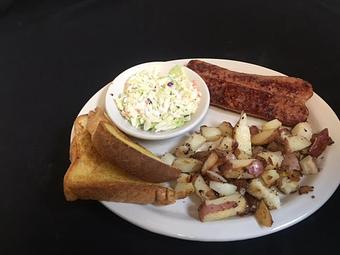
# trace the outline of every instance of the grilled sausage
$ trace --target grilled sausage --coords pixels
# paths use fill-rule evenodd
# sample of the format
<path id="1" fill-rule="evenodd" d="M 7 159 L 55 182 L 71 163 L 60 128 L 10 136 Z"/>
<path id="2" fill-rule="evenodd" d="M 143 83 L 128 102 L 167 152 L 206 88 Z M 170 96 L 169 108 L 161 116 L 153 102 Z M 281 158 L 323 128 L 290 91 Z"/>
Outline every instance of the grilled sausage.
<path id="1" fill-rule="evenodd" d="M 267 76 L 235 72 L 212 64 L 197 60 L 191 60 L 186 66 L 200 75 L 206 83 L 209 89 L 211 97 L 211 104 L 221 108 L 238 112 L 244 111 L 250 115 L 267 120 L 271 120 L 275 118 L 279 119 L 285 125 L 292 126 L 307 119 L 309 113 L 305 103 L 313 94 L 312 86 L 307 82 L 301 79 L 297 78 L 281 76 Z"/>

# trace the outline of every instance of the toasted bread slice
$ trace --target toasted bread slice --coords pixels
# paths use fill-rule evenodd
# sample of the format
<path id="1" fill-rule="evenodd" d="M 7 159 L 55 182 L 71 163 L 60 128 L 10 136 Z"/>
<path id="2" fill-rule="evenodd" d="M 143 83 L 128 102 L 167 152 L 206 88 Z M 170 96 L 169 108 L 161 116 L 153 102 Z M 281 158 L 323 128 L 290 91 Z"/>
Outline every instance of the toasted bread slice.
<path id="1" fill-rule="evenodd" d="M 89 112 L 89 119 L 93 122 L 97 123 L 97 127 L 93 128 L 89 124 L 88 129 L 92 134 L 92 141 L 94 146 L 101 156 L 102 156 L 107 160 L 131 174 L 143 180 L 150 182 L 158 183 L 177 179 L 180 173 L 179 169 L 170 166 L 164 163 L 155 155 L 150 151 L 136 143 L 135 143 L 128 137 L 106 118 L 104 112 L 101 108 L 97 108 L 94 112 Z"/>
<path id="2" fill-rule="evenodd" d="M 82 115 L 75 120 L 74 127 L 74 136 L 71 145 L 70 153 L 71 163 L 64 177 L 64 193 L 67 201 L 73 201 L 79 199 L 86 199 L 110 201 L 144 204 L 170 204 L 175 202 L 175 193 L 172 189 L 164 187 L 158 184 L 150 183 L 141 180 L 129 174 L 125 171 L 105 160 L 95 149 L 92 143 L 90 134 L 86 128 L 88 120 L 88 115 Z"/>

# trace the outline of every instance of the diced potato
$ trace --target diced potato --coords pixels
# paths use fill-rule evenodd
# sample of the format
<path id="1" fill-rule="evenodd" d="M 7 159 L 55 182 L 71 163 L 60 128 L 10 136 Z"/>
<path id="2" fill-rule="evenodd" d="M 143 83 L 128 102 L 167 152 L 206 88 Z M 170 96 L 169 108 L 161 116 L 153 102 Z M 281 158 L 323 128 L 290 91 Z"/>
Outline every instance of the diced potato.
<path id="1" fill-rule="evenodd" d="M 218 145 L 218 149 L 229 152 L 232 152 L 233 150 L 233 145 L 234 141 L 231 136 L 224 136 L 219 146 Z"/>
<path id="2" fill-rule="evenodd" d="M 261 200 L 255 212 L 255 217 L 260 225 L 263 226 L 269 227 L 272 226 L 273 222 L 272 217 L 270 211 L 263 200 Z"/>
<path id="3" fill-rule="evenodd" d="M 275 139 L 278 135 L 278 133 L 277 129 L 266 129 L 268 130 L 264 130 L 257 134 L 251 137 L 251 143 L 254 145 L 264 145 L 269 143 L 275 140 Z"/>
<path id="4" fill-rule="evenodd" d="M 222 136 L 229 136 L 231 137 L 233 133 L 233 129 L 232 125 L 228 122 L 225 122 L 225 121 L 221 123 L 218 127 L 221 131 L 222 132 Z"/>
<path id="5" fill-rule="evenodd" d="M 228 181 L 223 177 L 223 176 L 218 173 L 217 172 L 208 170 L 206 173 L 208 178 L 210 179 L 208 180 L 221 182 L 224 183 Z"/>
<path id="6" fill-rule="evenodd" d="M 192 153 L 192 151 L 191 153 L 189 147 L 185 146 L 186 145 L 182 145 L 178 147 L 175 150 L 174 154 L 177 158 L 181 158 L 190 157 Z"/>
<path id="7" fill-rule="evenodd" d="M 268 151 L 264 152 L 261 152 L 257 154 L 257 156 L 262 158 L 265 159 L 265 160 L 267 164 L 265 168 L 265 170 L 273 169 L 277 169 L 280 167 L 283 160 L 283 156 L 281 151 L 274 152 Z"/>
<path id="8" fill-rule="evenodd" d="M 235 155 L 237 159 L 243 160 L 244 159 L 248 159 L 252 156 L 251 155 L 245 152 L 240 150 L 237 148 L 236 148 L 234 152 Z"/>
<path id="9" fill-rule="evenodd" d="M 289 136 L 285 138 L 285 142 L 284 143 L 286 152 L 294 152 L 299 151 L 306 148 L 311 145 L 311 144 L 310 140 L 306 139 L 305 137 L 299 136 Z"/>
<path id="10" fill-rule="evenodd" d="M 302 171 L 302 173 L 305 175 L 309 175 L 316 174 L 320 171 L 319 170 L 315 161 L 313 157 L 309 155 L 307 156 L 301 160 L 300 159 L 300 164 Z"/>
<path id="11" fill-rule="evenodd" d="M 298 156 L 297 158 L 296 153 L 287 153 L 285 154 L 284 154 L 280 169 L 286 171 L 300 170 L 300 166 Z"/>
<path id="12" fill-rule="evenodd" d="M 237 159 L 235 160 L 230 160 L 230 162 L 232 165 L 232 167 L 233 169 L 244 168 L 250 165 L 255 159 L 245 159 L 241 160 Z"/>
<path id="13" fill-rule="evenodd" d="M 184 145 L 188 147 L 190 151 L 194 152 L 201 146 L 206 142 L 206 138 L 200 134 L 194 133 L 185 141 Z"/>
<path id="14" fill-rule="evenodd" d="M 285 194 L 289 194 L 297 191 L 298 189 L 299 183 L 298 181 L 294 181 L 290 179 L 286 176 L 283 176 L 278 180 L 277 185 L 280 191 L 284 193 Z"/>
<path id="15" fill-rule="evenodd" d="M 267 150 L 272 151 L 279 151 L 284 152 L 284 147 L 281 143 L 277 141 L 272 141 L 274 142 L 271 142 L 266 146 Z"/>
<path id="16" fill-rule="evenodd" d="M 234 129 L 234 138 L 238 144 L 238 151 L 239 149 L 241 153 L 243 152 L 242 156 L 244 159 L 245 155 L 247 155 L 249 159 L 250 158 L 252 154 L 251 141 L 251 137 L 249 127 L 247 121 L 247 115 L 244 113 L 242 113 L 240 119 L 236 125 Z"/>
<path id="17" fill-rule="evenodd" d="M 262 130 L 278 129 L 279 128 L 283 125 L 282 124 L 278 119 L 274 119 L 270 121 L 263 124 L 262 126 Z"/>
<path id="18" fill-rule="evenodd" d="M 246 160 L 231 160 L 227 161 L 221 165 L 220 164 L 219 169 L 222 174 L 225 178 L 230 178 L 235 179 L 233 178 L 244 179 L 250 179 L 258 176 L 261 175 L 264 169 L 263 165 L 261 161 L 256 159 L 248 159 Z"/>
<path id="19" fill-rule="evenodd" d="M 251 136 L 255 136 L 254 135 L 259 133 L 260 131 L 260 130 L 256 125 L 252 125 L 249 127 Z"/>
<path id="20" fill-rule="evenodd" d="M 253 196 L 248 193 L 249 192 L 245 192 L 244 195 L 244 197 L 247 203 L 247 212 L 251 214 L 254 214 L 256 210 L 259 203 L 259 200 Z M 241 191 L 240 193 L 242 194 Z"/>
<path id="21" fill-rule="evenodd" d="M 284 151 L 284 148 L 283 143 L 284 143 L 286 138 L 292 135 L 289 129 L 288 128 L 284 128 L 282 127 L 278 129 L 277 132 L 278 133 L 273 142 L 275 142 L 282 147 L 281 151 Z M 268 145 L 269 147 L 269 144 Z"/>
<path id="22" fill-rule="evenodd" d="M 221 171 L 223 176 L 228 179 L 250 179 L 254 178 L 254 175 L 249 174 L 244 168 L 232 169 L 226 169 L 220 168 L 223 170 Z"/>
<path id="23" fill-rule="evenodd" d="M 196 194 L 204 201 L 205 200 L 215 199 L 216 197 L 215 193 L 213 191 L 206 183 L 204 179 L 201 175 L 197 175 L 195 179 L 194 177 L 193 183 L 195 190 Z"/>
<path id="24" fill-rule="evenodd" d="M 177 199 L 182 199 L 188 196 L 195 191 L 193 184 L 189 182 L 190 183 L 184 183 L 180 182 L 178 183 L 177 183 L 174 189 L 175 190 L 176 198 Z"/>
<path id="25" fill-rule="evenodd" d="M 316 134 L 313 134 L 311 141 L 313 142 L 310 148 L 309 149 L 308 153 L 312 156 L 316 158 L 320 156 L 324 151 L 327 147 L 329 145 L 333 144 L 334 142 L 330 136 L 329 135 L 328 128 L 326 128 Z"/>
<path id="26" fill-rule="evenodd" d="M 177 183 L 187 183 L 191 182 L 191 175 L 187 173 L 181 173 L 177 179 L 176 180 Z"/>
<path id="27" fill-rule="evenodd" d="M 311 125 L 307 122 L 301 122 L 296 125 L 295 126 L 291 131 L 292 135 L 296 136 L 300 136 L 304 137 L 308 140 L 310 140 L 312 137 L 312 130 Z"/>
<path id="28" fill-rule="evenodd" d="M 222 137 L 218 138 L 218 139 L 214 141 L 206 142 L 197 149 L 196 152 L 207 151 L 213 150 L 219 147 L 220 144 L 222 140 Z"/>
<path id="29" fill-rule="evenodd" d="M 250 165 L 246 167 L 247 172 L 255 177 L 257 177 L 261 175 L 263 173 L 264 169 L 263 162 L 261 160 L 257 159 L 255 159 Z"/>
<path id="30" fill-rule="evenodd" d="M 242 214 L 246 211 L 247 205 L 246 201 L 240 193 L 237 192 L 233 194 L 228 196 L 222 197 L 212 200 L 207 200 L 202 203 L 198 209 L 199 219 L 203 222 L 209 221 L 213 221 L 223 219 L 240 214 Z"/>
<path id="31" fill-rule="evenodd" d="M 206 174 L 207 170 L 211 169 L 217 162 L 219 158 L 217 154 L 213 151 L 212 151 L 205 162 L 204 163 L 201 169 L 201 173 L 204 175 Z"/>
<path id="32" fill-rule="evenodd" d="M 207 141 L 214 141 L 218 139 L 222 136 L 222 132 L 219 128 L 213 127 L 201 126 L 200 129 L 201 134 L 205 137 Z"/>
<path id="33" fill-rule="evenodd" d="M 203 162 L 207 159 L 211 152 L 209 151 L 202 151 L 198 152 L 195 152 L 191 157 L 195 159 L 200 160 L 202 162 Z"/>
<path id="34" fill-rule="evenodd" d="M 247 192 L 254 196 L 255 197 L 260 200 L 263 199 L 267 206 L 271 209 L 276 209 L 280 207 L 280 199 L 278 194 L 274 188 L 273 187 L 269 188 L 264 185 L 259 179 L 252 179 L 248 187 Z"/>
<path id="35" fill-rule="evenodd" d="M 281 177 L 275 169 L 271 169 L 271 170 L 264 171 L 261 177 L 265 185 L 269 187 L 275 184 L 275 182 Z"/>
<path id="36" fill-rule="evenodd" d="M 169 153 L 165 153 L 167 154 L 164 154 L 161 158 L 162 161 L 166 164 L 171 166 L 176 158 L 173 154 Z"/>
<path id="37" fill-rule="evenodd" d="M 236 192 L 237 188 L 236 186 L 228 183 L 224 183 L 215 181 L 210 181 L 209 183 L 209 187 L 218 193 L 222 196 L 227 196 L 232 194 Z"/>
<path id="38" fill-rule="evenodd" d="M 177 158 L 173 163 L 173 165 L 172 166 L 179 169 L 183 172 L 185 173 L 189 173 L 199 171 L 202 166 L 202 162 L 198 160 L 191 158 Z"/>

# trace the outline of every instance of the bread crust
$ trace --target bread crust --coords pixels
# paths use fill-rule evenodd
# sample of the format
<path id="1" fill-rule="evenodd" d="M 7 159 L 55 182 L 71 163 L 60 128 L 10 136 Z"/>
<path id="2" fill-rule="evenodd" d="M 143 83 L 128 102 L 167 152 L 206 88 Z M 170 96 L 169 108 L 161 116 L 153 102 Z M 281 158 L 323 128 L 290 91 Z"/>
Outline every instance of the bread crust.
<path id="1" fill-rule="evenodd" d="M 164 205 L 173 203 L 175 200 L 174 191 L 167 188 L 155 185 L 137 184 L 138 183 L 133 184 L 124 182 L 115 182 L 109 183 L 105 182 L 101 183 L 99 182 L 97 183 L 93 183 L 73 185 L 68 191 L 68 196 L 65 197 L 69 201 L 73 201 L 77 199 L 92 200 L 110 201 L 117 202 L 124 202 L 142 204 L 151 204 Z"/>
<path id="2" fill-rule="evenodd" d="M 85 173 L 100 171 L 95 168 L 105 163 L 105 169 L 113 172 L 124 171 L 105 161 L 102 156 L 97 153 L 91 141 L 90 135 L 86 129 L 87 115 L 82 115 L 75 120 L 73 137 L 70 149 L 70 155 L 71 163 L 64 177 L 64 193 L 67 201 L 74 201 L 78 199 L 84 199 L 99 200 L 130 203 L 145 204 L 167 205 L 175 202 L 175 192 L 171 189 L 157 184 L 140 181 L 136 181 L 136 177 L 130 177 L 125 173 L 123 179 L 106 178 L 104 182 L 91 178 L 90 174 Z M 84 172 L 85 178 L 74 178 L 75 172 L 79 171 Z"/>
<path id="3" fill-rule="evenodd" d="M 180 170 L 167 165 L 160 161 L 152 158 L 131 147 L 130 146 L 114 136 L 109 130 L 111 124 L 103 122 L 100 122 L 92 137 L 92 141 L 94 146 L 100 155 L 101 155 L 107 160 L 135 176 L 143 180 L 155 183 L 159 183 L 176 179 L 180 175 Z"/>

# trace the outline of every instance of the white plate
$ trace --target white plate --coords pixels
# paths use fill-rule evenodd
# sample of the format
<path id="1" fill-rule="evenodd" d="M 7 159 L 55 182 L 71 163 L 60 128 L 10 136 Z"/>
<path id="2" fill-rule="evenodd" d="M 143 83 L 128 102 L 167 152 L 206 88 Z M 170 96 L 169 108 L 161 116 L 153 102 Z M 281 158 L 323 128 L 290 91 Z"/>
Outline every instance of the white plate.
<path id="1" fill-rule="evenodd" d="M 153 232 L 177 238 L 200 241 L 226 241 L 247 239 L 267 235 L 289 227 L 301 221 L 316 211 L 328 200 L 338 187 L 340 180 L 338 159 L 340 151 L 340 141 L 339 120 L 330 107 L 315 93 L 307 103 L 310 113 L 308 120 L 315 131 L 327 127 L 332 138 L 335 142 L 332 146 L 328 147 L 321 163 L 321 172 L 317 175 L 303 178 L 303 184 L 314 186 L 314 192 L 304 195 L 293 194 L 284 198 L 280 209 L 272 211 L 274 223 L 271 228 L 260 228 L 253 216 L 237 217 L 215 222 L 202 223 L 197 220 L 197 204 L 190 198 L 178 201 L 173 205 L 161 207 L 150 205 L 139 205 L 109 202 L 102 202 L 107 208 L 124 219 L 140 227 Z M 208 62 L 237 71 L 267 75 L 284 75 L 275 71 L 259 66 L 247 63 L 229 60 L 211 59 L 201 59 Z M 213 126 L 225 119 L 234 125 L 240 115 L 213 107 L 211 107 L 202 123 Z M 177 137 L 166 141 L 137 141 L 158 155 L 171 150 L 180 143 L 181 138 Z M 88 101 L 79 114 L 84 114 L 98 106 L 104 107 L 106 85 Z M 250 124 L 261 124 L 261 120 L 249 117 Z M 181 64 L 188 63 L 188 59 L 172 61 Z"/>

